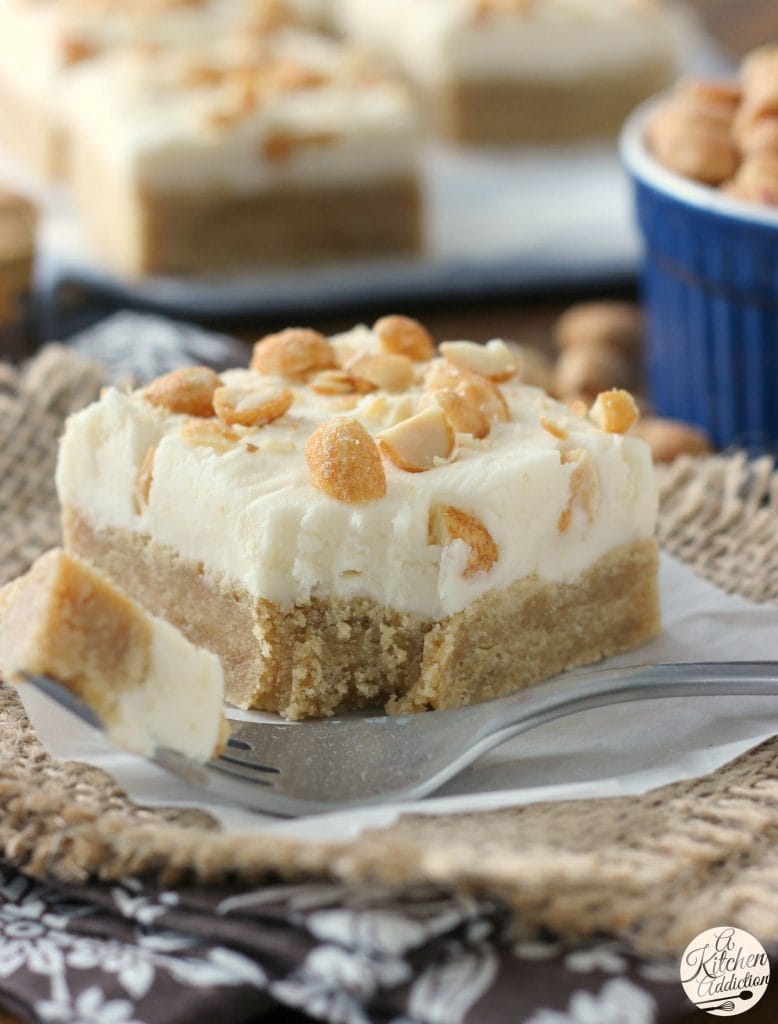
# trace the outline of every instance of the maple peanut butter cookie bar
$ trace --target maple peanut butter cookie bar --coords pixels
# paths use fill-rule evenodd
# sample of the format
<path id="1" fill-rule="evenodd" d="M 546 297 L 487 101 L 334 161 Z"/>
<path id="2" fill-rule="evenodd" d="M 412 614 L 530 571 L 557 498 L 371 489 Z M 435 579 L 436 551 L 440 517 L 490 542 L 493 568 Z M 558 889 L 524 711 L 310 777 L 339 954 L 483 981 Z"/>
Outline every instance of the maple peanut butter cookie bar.
<path id="1" fill-rule="evenodd" d="M 653 535 L 657 501 L 649 449 L 627 433 L 638 413 L 628 392 L 610 390 L 576 413 L 517 378 L 515 356 L 499 339 L 484 346 L 454 340 L 435 348 L 422 324 L 392 315 L 328 339 L 311 329 L 292 328 L 258 341 L 250 367 L 217 374 L 201 366 L 178 370 L 131 394 L 108 388 L 99 401 L 69 419 L 61 446 L 57 477 L 67 549 L 96 564 L 152 612 L 176 624 L 192 641 L 219 654 L 224 668 L 228 701 L 301 719 L 374 704 L 400 712 L 458 706 L 505 694 L 544 677 L 640 644 L 659 631 L 656 546 Z"/>
<path id="2" fill-rule="evenodd" d="M 285 266 L 418 252 L 422 236 L 417 114 L 408 90 L 396 77 L 383 73 L 377 62 L 354 47 L 282 22 L 261 34 L 240 33 L 181 51 L 126 50 L 89 63 L 72 76 L 65 115 L 70 137 L 70 176 L 74 197 L 93 245 L 108 265 L 124 275 L 163 274 L 217 274 L 270 266 Z"/>
<path id="3" fill-rule="evenodd" d="M 76 207 L 89 252 L 113 272 L 124 276 L 234 274 L 255 269 L 418 253 L 423 241 L 418 112 L 406 85 L 362 46 L 321 33 L 326 4 L 303 0 L 135 0 L 131 5 L 107 0 L 0 0 L 0 138 L 28 167 L 45 176 L 62 178 Z"/>

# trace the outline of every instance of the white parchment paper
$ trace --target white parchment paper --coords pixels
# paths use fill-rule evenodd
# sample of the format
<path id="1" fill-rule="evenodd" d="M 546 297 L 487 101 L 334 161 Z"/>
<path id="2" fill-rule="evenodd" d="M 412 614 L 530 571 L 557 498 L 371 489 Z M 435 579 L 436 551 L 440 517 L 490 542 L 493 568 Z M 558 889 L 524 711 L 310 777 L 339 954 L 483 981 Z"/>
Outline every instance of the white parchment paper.
<path id="1" fill-rule="evenodd" d="M 22 688 L 22 696 L 45 749 L 58 758 L 80 760 L 107 770 L 138 803 L 198 805 L 216 815 L 227 829 L 282 833 L 312 840 L 356 837 L 364 828 L 390 825 L 402 811 L 443 814 L 554 800 L 640 793 L 659 785 L 707 773 L 778 731 L 778 697 L 726 697 L 645 701 L 594 710 L 544 725 L 497 748 L 443 787 L 434 797 L 413 803 L 386 805 L 284 821 L 203 800 L 203 794 L 155 765 L 112 748 L 104 736 L 70 716 L 31 688 Z M 642 649 L 609 661 L 608 665 L 727 660 L 778 660 L 778 607 L 754 605 L 736 596 L 726 595 L 670 556 L 662 556 L 661 577 L 664 635 Z"/>

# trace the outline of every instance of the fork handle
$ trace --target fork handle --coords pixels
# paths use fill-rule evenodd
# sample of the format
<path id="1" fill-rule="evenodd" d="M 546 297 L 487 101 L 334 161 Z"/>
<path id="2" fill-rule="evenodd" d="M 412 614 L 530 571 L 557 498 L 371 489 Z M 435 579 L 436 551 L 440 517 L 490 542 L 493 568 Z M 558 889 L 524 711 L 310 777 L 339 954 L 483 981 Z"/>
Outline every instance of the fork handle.
<path id="1" fill-rule="evenodd" d="M 476 756 L 518 734 L 558 718 L 606 705 L 663 698 L 734 696 L 778 696 L 778 662 L 753 661 L 749 662 L 720 662 L 668 664 L 587 672 L 578 678 L 567 678 L 564 684 L 555 684 L 554 688 L 540 687 L 537 693 L 527 692 L 526 698 L 483 723 L 474 736 L 474 744 L 479 748 Z"/>

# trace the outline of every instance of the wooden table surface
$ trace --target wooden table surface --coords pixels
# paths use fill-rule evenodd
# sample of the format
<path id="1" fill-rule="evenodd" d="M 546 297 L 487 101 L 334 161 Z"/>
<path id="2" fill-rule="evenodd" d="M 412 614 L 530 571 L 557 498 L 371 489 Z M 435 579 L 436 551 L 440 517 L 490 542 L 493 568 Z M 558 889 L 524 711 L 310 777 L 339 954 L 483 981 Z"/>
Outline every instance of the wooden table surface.
<path id="1" fill-rule="evenodd" d="M 591 293 L 565 292 L 503 300 L 485 304 L 461 303 L 454 298 L 449 302 L 402 310 L 422 319 L 436 337 L 466 337 L 481 341 L 496 336 L 521 339 L 547 348 L 551 324 L 568 305 L 583 298 L 594 297 Z M 753 47 L 772 40 L 778 42 L 778 0 L 688 0 L 722 47 L 736 59 Z M 369 320 L 387 310 L 366 308 L 353 311 L 349 316 L 325 318 L 315 324 L 324 331 L 343 329 L 358 319 Z M 748 1024 L 773 1024 L 778 1018 L 778 999 L 769 998 L 748 1013 Z M 636 291 L 622 284 L 612 289 L 600 288 L 595 297 L 617 297 L 634 296 Z M 257 324 L 245 326 L 246 338 L 281 325 Z M 22 1024 L 21 1020 L 0 1009 L 0 1024 Z M 682 1021 L 698 1021 L 701 1015 L 696 1011 Z M 291 1019 L 281 1011 L 276 1021 Z"/>

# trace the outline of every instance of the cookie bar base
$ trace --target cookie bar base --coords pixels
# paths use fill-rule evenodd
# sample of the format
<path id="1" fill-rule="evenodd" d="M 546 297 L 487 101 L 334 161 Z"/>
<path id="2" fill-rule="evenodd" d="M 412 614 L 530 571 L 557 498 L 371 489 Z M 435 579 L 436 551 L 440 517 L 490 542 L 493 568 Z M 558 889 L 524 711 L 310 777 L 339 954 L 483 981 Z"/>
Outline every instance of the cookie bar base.
<path id="1" fill-rule="evenodd" d="M 27 574 L 0 590 L 0 637 L 4 672 L 16 683 L 18 671 L 47 676 L 59 681 L 98 712 L 105 721 L 113 720 L 119 695 L 140 688 L 148 673 L 152 640 L 151 626 L 140 608 L 88 566 L 55 548 L 39 558 Z"/>
<path id="2" fill-rule="evenodd" d="M 288 609 L 254 598 L 238 585 L 208 573 L 200 564 L 182 559 L 171 549 L 141 535 L 113 529 L 95 530 L 73 509 L 63 511 L 66 548 L 97 565 L 153 613 L 168 619 L 195 643 L 216 652 L 222 660 L 228 701 L 240 707 L 275 711 L 291 719 L 323 716 L 354 708 L 382 705 L 396 713 L 461 706 L 511 693 L 541 679 L 637 646 L 656 635 L 660 628 L 657 581 L 658 557 L 654 539 L 623 546 L 607 554 L 573 584 L 545 583 L 533 577 L 517 581 L 505 590 L 486 594 L 459 613 L 437 623 L 380 606 L 371 600 L 316 600 Z"/>
<path id="3" fill-rule="evenodd" d="M 294 266 L 374 257 L 416 254 L 421 250 L 423 233 L 420 185 L 412 172 L 380 180 L 346 184 L 275 185 L 254 193 L 238 193 L 218 188 L 161 190 L 124 180 L 89 147 L 74 138 L 70 171 L 75 198 L 91 245 L 112 270 L 125 276 L 162 275 L 200 276 L 226 274 L 260 268 Z"/>
<path id="4" fill-rule="evenodd" d="M 631 110 L 646 98 L 666 87 L 672 79 L 674 71 L 670 60 L 658 60 L 652 64 L 628 70 L 619 75 L 601 75 L 570 79 L 569 81 L 526 79 L 461 80 L 447 85 L 438 92 L 433 113 L 445 135 L 458 141 L 481 144 L 544 143 L 615 135 Z"/>

